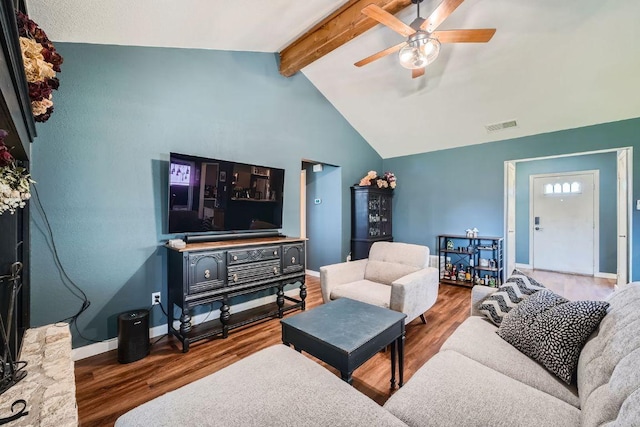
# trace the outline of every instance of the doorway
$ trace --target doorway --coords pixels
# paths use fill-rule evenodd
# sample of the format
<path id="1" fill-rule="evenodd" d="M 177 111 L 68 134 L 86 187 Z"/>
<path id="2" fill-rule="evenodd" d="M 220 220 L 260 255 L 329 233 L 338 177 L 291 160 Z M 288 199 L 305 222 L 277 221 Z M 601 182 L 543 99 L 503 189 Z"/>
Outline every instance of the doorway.
<path id="1" fill-rule="evenodd" d="M 305 225 L 305 230 L 301 231 L 301 235 L 305 235 L 307 239 L 306 251 L 307 261 L 307 268 L 310 274 L 318 274 L 320 266 L 341 262 L 342 244 L 342 175 L 340 167 L 306 160 L 302 160 L 302 168 L 305 172 L 301 174 L 301 216 L 303 209 L 306 215 L 304 219 L 301 218 L 301 226 Z M 304 190 L 302 180 L 304 176 L 305 181 Z"/>
<path id="2" fill-rule="evenodd" d="M 611 273 L 594 273 L 595 277 L 613 278 L 618 285 L 626 284 L 633 276 L 632 272 L 633 266 L 629 261 L 633 256 L 628 234 L 633 228 L 631 210 L 633 164 L 627 160 L 633 157 L 633 147 L 618 148 L 579 153 L 504 161 L 504 221 L 506 241 L 506 264 L 508 273 L 516 267 L 516 259 L 520 258 L 521 240 L 529 240 L 529 232 L 516 238 L 516 223 L 520 221 L 520 215 L 516 219 L 516 200 L 517 194 L 520 190 L 516 191 L 516 185 L 522 185 L 516 183 L 516 167 L 525 166 L 529 162 L 554 159 L 564 159 L 568 161 L 590 155 L 609 153 L 616 157 L 614 183 L 610 192 L 608 187 L 602 186 L 605 195 L 613 195 L 610 204 L 601 199 L 601 205 L 615 208 L 614 216 L 616 220 L 611 231 L 601 226 L 600 231 L 600 263 L 607 263 L 612 262 L 614 266 Z M 609 244 L 603 244 L 603 236 L 614 240 L 616 247 L 608 251 Z M 530 242 L 524 246 L 527 252 L 526 260 L 528 260 Z M 529 265 L 522 265 L 523 268 L 533 268 L 529 261 Z M 524 191 L 528 193 L 528 181 Z M 529 221 L 528 213 L 525 220 Z M 600 215 L 601 219 L 607 217 Z"/>
<path id="3" fill-rule="evenodd" d="M 599 170 L 585 172 L 530 175 L 530 239 L 533 268 L 564 273 L 573 273 L 593 276 L 599 269 L 598 245 L 599 233 L 598 209 L 599 203 Z"/>

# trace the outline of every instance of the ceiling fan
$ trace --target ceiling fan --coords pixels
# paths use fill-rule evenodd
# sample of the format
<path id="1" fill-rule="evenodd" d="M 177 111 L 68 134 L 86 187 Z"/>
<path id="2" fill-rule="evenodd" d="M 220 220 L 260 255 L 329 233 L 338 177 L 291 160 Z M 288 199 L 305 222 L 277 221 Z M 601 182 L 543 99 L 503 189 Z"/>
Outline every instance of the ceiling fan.
<path id="1" fill-rule="evenodd" d="M 487 43 L 493 36 L 497 29 L 472 29 L 436 31 L 436 28 L 465 0 L 443 0 L 427 19 L 420 17 L 420 4 L 424 0 L 411 0 L 412 3 L 417 5 L 417 18 L 409 25 L 405 24 L 394 16 L 375 4 L 370 4 L 362 9 L 362 13 L 384 25 L 408 39 L 355 63 L 355 66 L 361 67 L 392 53 L 399 51 L 399 58 L 401 66 L 412 70 L 412 77 L 416 78 L 424 75 L 426 66 L 433 62 L 438 56 L 441 43 Z"/>

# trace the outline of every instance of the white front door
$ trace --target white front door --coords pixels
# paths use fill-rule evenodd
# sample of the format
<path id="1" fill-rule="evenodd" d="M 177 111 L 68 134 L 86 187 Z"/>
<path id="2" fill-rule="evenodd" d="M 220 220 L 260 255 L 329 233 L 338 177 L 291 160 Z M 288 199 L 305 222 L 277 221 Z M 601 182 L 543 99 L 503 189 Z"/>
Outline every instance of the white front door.
<path id="1" fill-rule="evenodd" d="M 531 176 L 532 217 L 530 224 L 532 228 L 533 268 L 555 271 L 590 275 L 594 274 L 596 238 L 596 210 L 597 190 L 594 184 L 598 184 L 597 171 L 579 173 Z"/>

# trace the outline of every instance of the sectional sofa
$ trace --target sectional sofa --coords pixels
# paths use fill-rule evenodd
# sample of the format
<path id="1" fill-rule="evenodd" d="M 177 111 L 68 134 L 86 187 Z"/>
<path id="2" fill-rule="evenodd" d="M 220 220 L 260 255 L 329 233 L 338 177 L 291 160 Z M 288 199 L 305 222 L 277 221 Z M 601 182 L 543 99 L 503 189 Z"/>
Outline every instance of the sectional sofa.
<path id="1" fill-rule="evenodd" d="M 120 417 L 115 426 L 210 425 L 239 426 L 560 426 L 596 426 L 621 427 L 640 426 L 640 284 L 630 284 L 613 293 L 608 312 L 581 352 L 577 371 L 577 385 L 566 385 L 543 367 L 504 341 L 495 332 L 497 328 L 474 311 L 474 303 L 493 289 L 477 286 L 472 293 L 472 316 L 462 323 L 442 347 L 440 351 L 415 373 L 410 380 L 381 407 L 330 372 L 306 357 L 283 345 L 276 345 L 260 351 L 216 373 L 146 403 Z"/>

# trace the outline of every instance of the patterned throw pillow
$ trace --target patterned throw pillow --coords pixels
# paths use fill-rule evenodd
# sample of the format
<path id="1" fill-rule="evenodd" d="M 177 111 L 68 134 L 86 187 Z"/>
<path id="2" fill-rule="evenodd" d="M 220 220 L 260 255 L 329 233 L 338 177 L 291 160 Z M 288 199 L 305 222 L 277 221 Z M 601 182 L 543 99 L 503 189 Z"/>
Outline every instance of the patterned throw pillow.
<path id="1" fill-rule="evenodd" d="M 478 305 L 478 310 L 499 327 L 503 318 L 509 311 L 520 303 L 525 298 L 540 290 L 545 288 L 543 285 L 516 269 L 505 283 L 493 293 L 482 300 Z"/>
<path id="2" fill-rule="evenodd" d="M 602 301 L 578 301 L 572 302 L 546 289 L 538 292 L 520 304 L 505 316 L 497 332 L 499 336 L 522 352 L 540 363 L 568 384 L 572 382 L 577 366 L 580 353 L 586 341 L 607 313 L 609 303 Z"/>

